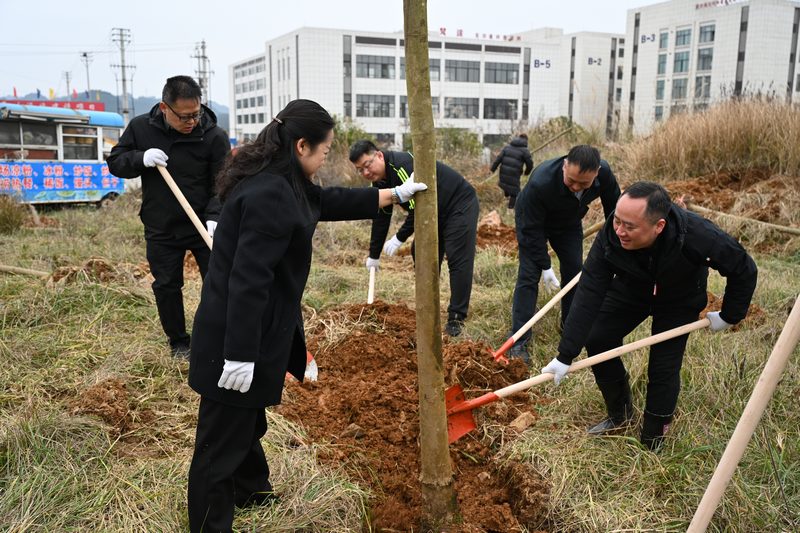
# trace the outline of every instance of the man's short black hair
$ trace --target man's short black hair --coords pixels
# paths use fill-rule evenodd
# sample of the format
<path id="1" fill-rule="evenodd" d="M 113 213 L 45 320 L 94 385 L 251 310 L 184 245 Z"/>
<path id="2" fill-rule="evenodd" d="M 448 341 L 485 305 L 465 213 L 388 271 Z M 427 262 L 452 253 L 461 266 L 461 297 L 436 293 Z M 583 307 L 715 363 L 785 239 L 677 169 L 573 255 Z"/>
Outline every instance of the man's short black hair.
<path id="1" fill-rule="evenodd" d="M 183 75 L 179 75 L 167 79 L 167 80 L 162 92 L 162 100 L 168 104 L 173 104 L 179 99 L 194 99 L 201 100 L 202 95 L 202 91 L 198 83 L 192 77 Z"/>
<path id="2" fill-rule="evenodd" d="M 571 148 L 567 156 L 567 161 L 571 164 L 575 164 L 579 165 L 580 173 L 591 171 L 597 171 L 600 166 L 600 154 L 597 149 L 589 145 L 578 145 Z"/>
<path id="3" fill-rule="evenodd" d="M 528 135 L 525 133 L 520 133 L 518 136 L 518 137 L 523 138 L 527 140 L 528 139 Z"/>
<path id="4" fill-rule="evenodd" d="M 647 181 L 640 181 L 631 185 L 624 190 L 623 195 L 636 199 L 645 198 L 647 202 L 645 213 L 646 217 L 651 224 L 656 224 L 661 218 L 666 219 L 668 213 L 672 202 L 668 192 L 660 185 L 656 183 Z"/>
<path id="5" fill-rule="evenodd" d="M 371 154 L 379 150 L 377 147 L 372 141 L 366 139 L 357 141 L 351 145 L 349 155 L 349 160 L 354 163 L 360 159 L 364 154 Z"/>

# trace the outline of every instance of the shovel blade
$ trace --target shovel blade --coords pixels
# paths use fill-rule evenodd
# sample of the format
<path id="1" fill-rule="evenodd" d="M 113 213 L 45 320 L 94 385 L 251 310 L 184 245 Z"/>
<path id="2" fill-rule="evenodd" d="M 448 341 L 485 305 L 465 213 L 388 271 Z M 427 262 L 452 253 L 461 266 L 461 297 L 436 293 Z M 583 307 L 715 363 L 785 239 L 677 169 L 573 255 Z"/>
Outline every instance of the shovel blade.
<path id="1" fill-rule="evenodd" d="M 471 409 L 448 415 L 447 423 L 448 427 L 448 443 L 451 444 L 477 427 Z M 454 385 L 446 390 L 445 396 L 446 402 L 446 411 L 454 407 L 467 401 L 460 385 Z"/>

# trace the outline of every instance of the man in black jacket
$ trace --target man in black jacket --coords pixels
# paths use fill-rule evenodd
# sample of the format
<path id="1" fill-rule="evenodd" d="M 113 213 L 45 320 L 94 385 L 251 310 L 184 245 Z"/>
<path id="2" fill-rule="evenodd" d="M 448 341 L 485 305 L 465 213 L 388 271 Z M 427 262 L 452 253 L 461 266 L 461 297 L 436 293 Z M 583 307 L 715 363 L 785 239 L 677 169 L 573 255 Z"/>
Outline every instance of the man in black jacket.
<path id="1" fill-rule="evenodd" d="M 548 292 L 560 289 L 560 283 L 553 270 L 547 248 L 548 240 L 559 259 L 561 279 L 568 282 L 581 271 L 583 234 L 581 221 L 588 211 L 590 203 L 600 197 L 606 218 L 612 212 L 620 193 L 616 178 L 607 162 L 601 159 L 597 149 L 587 145 L 579 145 L 572 148 L 566 156 L 546 161 L 537 166 L 517 200 L 515 217 L 519 256 L 519 270 L 513 298 L 512 319 L 512 332 L 518 331 L 534 315 L 538 296 L 538 284 L 541 276 Z M 508 355 L 528 361 L 526 344 L 532 334 L 528 330 L 511 349 Z M 574 293 L 574 288 L 561 299 L 561 324 L 567 319 Z"/>
<path id="2" fill-rule="evenodd" d="M 214 179 L 230 149 L 227 134 L 216 123 L 216 115 L 201 103 L 201 88 L 190 76 L 176 76 L 168 79 L 163 89 L 161 102 L 152 108 L 148 114 L 137 116 L 128 125 L 108 158 L 109 170 L 120 178 L 142 177 L 142 202 L 140 217 L 144 225 L 147 257 L 154 280 L 152 286 L 162 326 L 168 338 L 173 356 L 188 357 L 190 338 L 186 331 L 182 294 L 184 258 L 188 249 L 194 255 L 202 277 L 206 274 L 210 251 L 155 166 L 169 166 L 170 173 L 198 216 L 205 219 L 211 234 L 217 222 L 210 219 L 214 194 Z"/>
<path id="3" fill-rule="evenodd" d="M 479 204 L 475 190 L 462 176 L 449 166 L 437 161 L 436 166 L 438 210 L 439 250 L 439 265 L 447 255 L 451 294 L 445 331 L 452 336 L 460 335 L 464 321 L 467 317 L 472 284 Z M 413 156 L 407 152 L 379 151 L 371 141 L 361 140 L 351 146 L 349 157 L 359 174 L 379 189 L 394 188 L 405 182 L 413 173 Z M 378 267 L 381 250 L 390 256 L 394 255 L 401 245 L 414 233 L 414 199 L 407 202 L 397 202 L 408 214 L 406 220 L 394 236 L 385 243 L 391 221 L 392 206 L 382 210 L 372 225 L 370 248 L 366 268 Z"/>
<path id="4" fill-rule="evenodd" d="M 522 173 L 529 174 L 533 168 L 533 163 L 530 151 L 528 149 L 528 138 L 526 134 L 522 133 L 503 148 L 494 161 L 491 166 L 491 172 L 495 172 L 500 165 L 499 187 L 503 190 L 504 194 L 508 199 L 508 208 L 513 209 L 518 195 L 520 191 L 520 177 Z"/>
<path id="5" fill-rule="evenodd" d="M 621 346 L 624 337 L 648 317 L 652 316 L 652 335 L 695 321 L 707 302 L 706 286 L 709 266 L 728 279 L 721 311 L 708 313 L 712 331 L 721 331 L 742 320 L 746 315 L 757 282 L 757 269 L 753 260 L 737 241 L 710 222 L 673 204 L 664 188 L 652 182 L 638 182 L 627 188 L 618 201 L 615 211 L 593 243 L 578 284 L 573 308 L 565 325 L 558 349 L 559 354 L 541 372 L 554 372 L 556 384 L 564 377 L 569 366 L 585 344 L 589 356 Z M 672 419 L 680 388 L 680 371 L 688 334 L 652 346 L 650 350 L 646 402 L 640 439 L 649 449 L 657 449 Z M 590 434 L 603 434 L 629 422 L 633 415 L 633 410 L 628 376 L 620 357 L 592 366 L 596 381 L 605 401 L 609 417 L 589 429 Z"/>

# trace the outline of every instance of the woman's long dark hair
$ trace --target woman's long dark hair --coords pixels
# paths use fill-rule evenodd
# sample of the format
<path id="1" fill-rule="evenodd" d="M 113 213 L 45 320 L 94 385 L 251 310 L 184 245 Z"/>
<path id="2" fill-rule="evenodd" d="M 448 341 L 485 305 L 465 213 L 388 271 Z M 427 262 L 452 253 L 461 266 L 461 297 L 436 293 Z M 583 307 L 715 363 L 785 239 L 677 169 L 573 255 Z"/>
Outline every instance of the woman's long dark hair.
<path id="1" fill-rule="evenodd" d="M 243 145 L 233 157 L 229 157 L 216 179 L 216 187 L 220 200 L 224 202 L 238 183 L 247 178 L 266 170 L 278 175 L 288 178 L 298 198 L 305 198 L 305 183 L 309 181 L 295 155 L 295 143 L 302 138 L 309 142 L 312 149 L 325 140 L 334 126 L 334 120 L 327 111 L 314 101 L 302 99 L 290 101 L 259 134 L 254 142 Z"/>

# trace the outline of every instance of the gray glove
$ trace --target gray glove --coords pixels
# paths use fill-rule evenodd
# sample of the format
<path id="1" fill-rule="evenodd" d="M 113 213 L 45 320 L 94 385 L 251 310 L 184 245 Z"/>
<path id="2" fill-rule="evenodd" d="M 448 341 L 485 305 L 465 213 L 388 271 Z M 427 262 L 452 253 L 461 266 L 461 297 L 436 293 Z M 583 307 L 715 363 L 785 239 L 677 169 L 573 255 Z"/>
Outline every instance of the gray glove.
<path id="1" fill-rule="evenodd" d="M 710 326 L 710 330 L 716 332 L 721 331 L 725 329 L 730 328 L 732 325 L 723 320 L 720 316 L 720 312 L 708 312 L 706 316 L 711 322 Z"/>
<path id="2" fill-rule="evenodd" d="M 253 381 L 254 367 L 254 362 L 244 362 L 229 360 L 225 359 L 223 370 L 220 378 L 218 382 L 218 387 L 230 390 L 235 390 L 244 393 L 248 392 Z"/>
<path id="3" fill-rule="evenodd" d="M 395 192 L 400 202 L 404 203 L 413 197 L 415 193 L 426 190 L 428 185 L 421 183 L 416 183 L 414 180 L 414 173 L 412 172 L 408 180 L 407 180 L 399 186 L 395 187 Z"/>
<path id="4" fill-rule="evenodd" d="M 370 257 L 367 257 L 366 262 L 366 267 L 368 270 L 374 267 L 377 271 L 379 268 L 380 259 L 374 259 Z"/>
<path id="5" fill-rule="evenodd" d="M 562 380 L 566 377 L 568 370 L 570 366 L 563 363 L 556 358 L 552 358 L 554 359 L 546 366 L 541 369 L 541 373 L 552 373 L 554 376 L 554 381 L 555 385 L 559 385 Z"/>
<path id="6" fill-rule="evenodd" d="M 207 222 L 206 220 L 206 225 L 209 236 L 213 238 L 217 224 L 217 222 L 212 220 L 208 220 Z"/>
<path id="7" fill-rule="evenodd" d="M 398 239 L 395 234 L 390 240 L 386 242 L 384 246 L 383 251 L 385 253 L 389 256 L 393 256 L 397 251 L 403 243 Z"/>
<path id="8" fill-rule="evenodd" d="M 168 156 L 161 150 L 156 148 L 152 148 L 145 151 L 144 154 L 143 162 L 146 167 L 165 166 L 167 165 Z"/>

